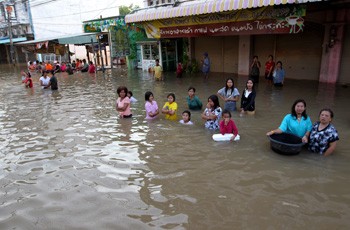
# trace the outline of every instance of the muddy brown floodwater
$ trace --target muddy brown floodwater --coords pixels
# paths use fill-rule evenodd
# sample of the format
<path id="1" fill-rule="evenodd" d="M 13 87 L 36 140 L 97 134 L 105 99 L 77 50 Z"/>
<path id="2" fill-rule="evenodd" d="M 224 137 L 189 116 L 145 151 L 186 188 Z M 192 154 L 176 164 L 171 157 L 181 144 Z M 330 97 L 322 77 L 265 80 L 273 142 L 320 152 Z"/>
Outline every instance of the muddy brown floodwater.
<path id="1" fill-rule="evenodd" d="M 0 77 L 0 229 L 221 229 L 350 229 L 350 176 L 349 107 L 350 89 L 342 86 L 326 85 L 311 81 L 299 81 L 287 80 L 284 89 L 277 89 L 268 85 L 261 79 L 257 88 L 256 115 L 240 117 L 238 113 L 232 114 L 241 135 L 241 141 L 232 143 L 218 143 L 211 140 L 211 132 L 205 130 L 199 112 L 192 112 L 193 127 L 161 119 L 146 122 L 144 107 L 144 93 L 151 89 L 159 106 L 164 105 L 168 92 L 174 92 L 179 106 L 178 115 L 187 108 L 185 99 L 189 85 L 196 87 L 198 96 L 204 101 L 212 94 L 225 85 L 225 79 L 231 75 L 212 74 L 206 82 L 199 74 L 175 79 L 175 73 L 167 73 L 165 82 L 154 82 L 148 72 L 130 71 L 122 67 L 95 76 L 79 73 L 69 76 L 64 73 L 57 74 L 59 91 L 43 90 L 38 85 L 39 76 L 34 74 L 34 89 L 25 89 L 21 83 L 20 70 L 1 65 Z M 319 110 L 326 105 L 336 112 L 333 123 L 339 132 L 340 139 L 335 154 L 327 158 L 303 150 L 299 155 L 289 157 L 276 154 L 270 150 L 266 132 L 278 127 L 285 114 L 289 113 L 292 103 L 300 97 L 307 101 L 307 112 L 314 123 L 317 119 Z M 116 88 L 125 84 L 139 101 L 132 106 L 133 119 L 119 119 L 115 110 Z M 248 78 L 233 76 L 238 89 L 241 93 Z"/>

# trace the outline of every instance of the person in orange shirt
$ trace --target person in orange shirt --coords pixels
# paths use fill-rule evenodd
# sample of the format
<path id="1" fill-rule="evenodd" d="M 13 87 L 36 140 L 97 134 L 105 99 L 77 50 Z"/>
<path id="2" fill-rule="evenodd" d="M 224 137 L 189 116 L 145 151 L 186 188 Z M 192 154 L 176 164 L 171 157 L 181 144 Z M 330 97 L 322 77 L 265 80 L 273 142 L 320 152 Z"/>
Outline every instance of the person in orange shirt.
<path id="1" fill-rule="evenodd" d="M 45 67 L 46 71 L 50 71 L 53 70 L 53 66 L 49 63 L 51 62 L 47 62 L 45 65 Z"/>
<path id="2" fill-rule="evenodd" d="M 28 70 L 31 71 L 35 71 L 36 67 L 36 66 L 31 60 L 29 63 Z"/>

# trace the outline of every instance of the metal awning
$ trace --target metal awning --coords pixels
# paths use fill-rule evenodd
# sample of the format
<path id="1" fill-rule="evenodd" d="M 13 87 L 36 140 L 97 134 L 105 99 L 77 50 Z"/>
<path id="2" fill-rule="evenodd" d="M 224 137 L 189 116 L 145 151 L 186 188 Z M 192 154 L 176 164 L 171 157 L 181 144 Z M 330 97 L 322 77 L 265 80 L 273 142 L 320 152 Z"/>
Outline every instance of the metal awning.
<path id="1" fill-rule="evenodd" d="M 25 37 L 21 37 L 17 38 L 13 38 L 12 41 L 13 43 L 25 41 L 28 39 Z M 0 39 L 0 44 L 10 44 L 10 39 L 2 39 L 1 41 Z"/>
<path id="2" fill-rule="evenodd" d="M 91 42 L 96 43 L 97 41 L 96 37 L 96 33 L 82 33 L 84 34 L 79 34 L 71 36 L 60 38 L 58 38 L 58 43 L 61 44 L 73 44 L 77 45 L 90 44 Z"/>
<path id="3" fill-rule="evenodd" d="M 90 44 L 92 38 L 93 43 L 97 43 L 96 34 L 97 33 L 78 33 L 80 34 L 75 34 L 57 37 L 45 38 L 39 39 L 16 43 L 16 45 L 31 45 L 44 42 L 51 41 L 55 42 L 59 44 L 72 44 L 79 45 L 86 44 Z"/>
<path id="4" fill-rule="evenodd" d="M 146 8 L 138 11 L 134 13 L 126 15 L 125 22 L 129 23 L 147 21 L 170 18 L 181 17 L 219 12 L 238 10 L 252 8 L 285 4 L 300 4 L 310 2 L 317 2 L 323 0 L 195 0 L 197 1 L 183 2 L 178 6 L 170 5 Z"/>

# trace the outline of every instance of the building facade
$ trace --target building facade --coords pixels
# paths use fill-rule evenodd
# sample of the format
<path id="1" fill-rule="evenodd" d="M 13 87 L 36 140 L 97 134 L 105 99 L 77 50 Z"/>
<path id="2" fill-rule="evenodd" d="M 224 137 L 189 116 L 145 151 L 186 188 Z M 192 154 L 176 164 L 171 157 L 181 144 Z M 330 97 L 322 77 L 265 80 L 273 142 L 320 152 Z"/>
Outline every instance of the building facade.
<path id="1" fill-rule="evenodd" d="M 6 1 L 0 0 L 0 53 L 2 54 L 0 57 L 0 63 L 23 62 L 26 60 L 25 57 L 28 53 L 23 53 L 21 49 L 19 49 L 11 44 L 19 42 L 33 39 L 33 29 L 31 20 L 30 7 L 28 1 L 13 1 L 15 0 Z M 13 60 L 11 60 L 11 48 L 13 52 Z"/>
<path id="2" fill-rule="evenodd" d="M 204 52 L 208 52 L 212 62 L 211 70 L 217 72 L 232 73 L 242 75 L 249 75 L 251 59 L 254 55 L 258 55 L 263 66 L 269 54 L 274 56 L 276 61 L 281 61 L 287 73 L 287 78 L 298 79 L 317 80 L 321 82 L 336 83 L 350 83 L 349 69 L 350 48 L 349 1 L 337 1 L 305 0 L 301 1 L 289 0 L 250 1 L 236 0 L 213 0 L 201 1 L 196 0 L 192 1 L 176 1 L 170 5 L 151 6 L 126 16 L 126 22 L 130 24 L 141 24 L 146 30 L 148 37 L 157 39 L 161 41 L 177 41 L 181 39 L 188 40 L 188 53 L 191 58 L 200 61 Z M 181 60 L 181 55 L 177 55 L 177 61 Z"/>

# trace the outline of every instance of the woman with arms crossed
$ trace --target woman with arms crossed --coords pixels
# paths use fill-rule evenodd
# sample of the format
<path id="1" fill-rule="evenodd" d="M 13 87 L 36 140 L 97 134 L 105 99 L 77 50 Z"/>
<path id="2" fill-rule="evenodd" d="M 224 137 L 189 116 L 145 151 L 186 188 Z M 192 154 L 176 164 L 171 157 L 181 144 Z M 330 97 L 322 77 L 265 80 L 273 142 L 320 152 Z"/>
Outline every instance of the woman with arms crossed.
<path id="1" fill-rule="evenodd" d="M 331 123 L 332 120 L 334 115 L 333 111 L 330 109 L 322 109 L 319 114 L 319 121 L 314 124 L 312 128 L 309 141 L 309 145 L 308 149 L 313 152 L 321 154 L 325 156 L 332 154 L 336 147 L 336 143 L 339 139 L 337 131 L 333 125 Z"/>

